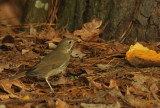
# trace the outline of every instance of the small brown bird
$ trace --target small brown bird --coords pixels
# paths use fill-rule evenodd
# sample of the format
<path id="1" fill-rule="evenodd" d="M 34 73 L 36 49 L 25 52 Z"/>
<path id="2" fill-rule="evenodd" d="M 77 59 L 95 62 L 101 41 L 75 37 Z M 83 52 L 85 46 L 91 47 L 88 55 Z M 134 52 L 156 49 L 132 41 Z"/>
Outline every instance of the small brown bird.
<path id="1" fill-rule="evenodd" d="M 48 80 L 49 77 L 60 73 L 64 71 L 65 71 L 65 70 L 69 63 L 71 51 L 71 49 L 74 44 L 77 40 L 78 39 L 66 38 L 64 39 L 60 42 L 55 50 L 50 52 L 50 53 L 43 58 L 42 58 L 40 62 L 39 62 L 34 66 L 27 71 L 25 73 L 26 76 L 36 76 L 41 78 L 45 78 L 45 79 L 49 86 L 52 92 L 54 92 L 54 91 L 50 84 Z M 16 78 L 20 78 L 22 73 L 20 73 L 12 77 L 10 77 L 10 80 L 12 80 Z"/>

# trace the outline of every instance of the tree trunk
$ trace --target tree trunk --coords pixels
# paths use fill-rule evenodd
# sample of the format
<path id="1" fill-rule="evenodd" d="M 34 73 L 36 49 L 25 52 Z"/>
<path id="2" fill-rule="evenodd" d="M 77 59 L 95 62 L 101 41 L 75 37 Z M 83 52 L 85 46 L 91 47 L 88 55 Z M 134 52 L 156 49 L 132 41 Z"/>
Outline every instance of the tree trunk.
<path id="1" fill-rule="evenodd" d="M 22 21 L 23 24 L 31 24 L 35 23 L 37 24 L 46 22 L 48 20 L 46 20 L 48 12 L 49 0 L 27 0 L 26 3 L 25 7 L 25 11 L 23 15 L 24 15 Z"/>
<path id="2" fill-rule="evenodd" d="M 158 37 L 160 34 L 160 4 L 160 0 L 129 0 L 131 1 L 125 0 L 74 0 L 63 0 L 63 2 L 64 6 L 60 6 L 62 7 L 59 9 L 62 10 L 61 8 L 65 8 L 57 14 L 62 17 L 61 18 L 59 22 L 59 27 L 62 27 L 67 25 L 69 30 L 73 32 L 73 31 L 81 28 L 83 23 L 91 21 L 94 18 L 98 18 L 102 20 L 103 21 L 103 25 L 102 26 L 107 23 L 109 23 L 108 24 L 102 35 L 102 39 L 103 38 L 107 41 L 112 40 L 116 40 L 120 42 L 131 43 L 132 41 L 132 43 L 136 41 L 158 41 L 160 40 Z"/>

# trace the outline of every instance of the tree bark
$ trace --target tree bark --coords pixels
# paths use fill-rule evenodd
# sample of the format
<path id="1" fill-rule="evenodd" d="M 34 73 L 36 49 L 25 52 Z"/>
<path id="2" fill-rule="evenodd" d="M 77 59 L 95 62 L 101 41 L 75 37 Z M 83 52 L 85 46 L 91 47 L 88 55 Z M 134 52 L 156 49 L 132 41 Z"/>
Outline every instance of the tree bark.
<path id="1" fill-rule="evenodd" d="M 48 12 L 49 0 L 27 0 L 26 3 L 25 7 L 25 11 L 23 15 L 24 15 L 22 19 L 22 23 L 25 24 L 41 23 L 43 23 L 47 21 L 46 19 L 47 17 Z"/>
<path id="2" fill-rule="evenodd" d="M 107 41 L 114 40 L 116 40 L 120 42 L 130 43 L 134 43 L 136 41 L 158 41 L 160 40 L 159 36 L 160 36 L 160 6 L 160 0 L 129 0 L 131 1 L 125 0 L 75 0 L 63 0 L 64 4 L 64 5 L 60 7 L 64 7 L 64 10 L 60 12 L 61 14 L 61 18 L 59 22 L 59 27 L 63 27 L 63 26 L 67 25 L 69 30 L 72 32 L 76 30 L 81 28 L 83 23 L 89 22 L 94 18 L 98 18 L 102 20 L 103 22 L 102 26 L 107 23 L 108 23 L 104 32 L 104 33 L 100 36 Z"/>
<path id="3" fill-rule="evenodd" d="M 92 19 L 97 18 L 102 20 L 103 22 L 101 27 L 107 23 L 108 23 L 101 37 L 107 41 L 114 40 L 121 42 L 129 43 L 133 43 L 136 41 L 159 41 L 160 31 L 160 0 L 129 0 L 131 1 L 125 0 L 61 0 L 60 3 L 58 14 L 58 19 L 61 19 L 58 21 L 58 27 L 60 28 L 66 26 L 68 27 L 69 31 L 73 32 L 74 30 L 81 29 L 81 28 L 84 23 L 92 21 Z M 49 0 L 27 0 L 25 12 L 23 20 L 24 25 L 25 24 L 40 23 L 43 23 L 47 21 L 46 19 L 48 11 Z"/>

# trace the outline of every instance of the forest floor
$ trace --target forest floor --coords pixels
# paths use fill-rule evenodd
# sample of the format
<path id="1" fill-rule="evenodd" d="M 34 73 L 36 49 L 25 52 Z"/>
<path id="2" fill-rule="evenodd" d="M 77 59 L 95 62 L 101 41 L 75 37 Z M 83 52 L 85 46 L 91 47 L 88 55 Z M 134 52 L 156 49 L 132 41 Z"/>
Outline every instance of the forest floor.
<path id="1" fill-rule="evenodd" d="M 62 38 L 67 37 L 75 37 L 72 33 L 56 30 L 52 28 L 48 28 L 34 35 L 34 33 L 27 33 L 21 32 L 17 33 L 3 34 L 0 38 L 1 41 L 0 50 L 0 108 L 2 107 L 13 108 L 13 106 L 17 108 L 29 108 L 33 107 L 42 108 L 54 107 L 59 108 L 123 108 L 132 108 L 136 107 L 147 108 L 156 108 L 160 107 L 160 89 L 159 91 L 160 83 L 160 67 L 145 67 L 141 68 L 130 65 L 126 58 L 126 53 L 129 49 L 129 45 L 113 42 L 108 43 L 98 37 L 100 35 L 98 34 L 93 38 L 84 38 L 87 36 L 92 34 L 85 34 L 82 38 L 83 42 L 77 43 L 73 46 L 70 63 L 66 70 L 66 73 L 50 77 L 49 80 L 55 92 L 51 93 L 48 85 L 44 79 L 40 79 L 35 77 L 25 77 L 11 81 L 8 78 L 17 74 L 18 73 L 23 72 L 27 70 L 34 65 L 49 52 L 55 49 L 56 46 Z M 147 43 L 141 42 L 145 45 L 158 52 L 160 49 L 156 43 Z"/>

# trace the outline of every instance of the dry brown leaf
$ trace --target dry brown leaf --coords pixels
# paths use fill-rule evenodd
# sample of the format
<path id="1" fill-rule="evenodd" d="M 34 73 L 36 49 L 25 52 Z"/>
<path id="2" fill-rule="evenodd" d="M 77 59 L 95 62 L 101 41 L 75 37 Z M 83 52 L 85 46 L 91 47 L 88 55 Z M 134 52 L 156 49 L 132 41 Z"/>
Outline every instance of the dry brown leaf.
<path id="1" fill-rule="evenodd" d="M 0 63 L 0 72 L 1 72 L 5 69 L 9 69 L 10 67 L 10 65 L 8 64 Z"/>
<path id="2" fill-rule="evenodd" d="M 13 94 L 0 94 L 0 99 L 2 100 L 6 100 L 10 98 L 18 98 L 18 96 Z"/>
<path id="3" fill-rule="evenodd" d="M 101 32 L 102 31 L 98 28 L 101 26 L 102 22 L 102 20 L 94 19 L 93 18 L 92 22 L 87 23 L 83 24 L 83 26 L 81 30 L 76 30 L 74 33 L 74 35 L 79 36 L 80 35 L 82 39 L 82 40 L 89 41 L 95 41 L 99 40 L 99 35 Z"/>
<path id="4" fill-rule="evenodd" d="M 85 69 L 85 70 L 89 76 L 91 74 L 95 71 L 90 69 Z"/>
<path id="5" fill-rule="evenodd" d="M 121 105 L 118 101 L 114 104 L 107 104 L 109 105 L 103 104 L 93 104 L 81 103 L 81 107 L 86 108 L 121 108 Z"/>
<path id="6" fill-rule="evenodd" d="M 30 100 L 31 99 L 29 95 L 27 95 L 21 98 L 23 100 Z"/>
<path id="7" fill-rule="evenodd" d="M 97 64 L 97 67 L 103 70 L 107 69 L 108 68 L 112 66 L 108 64 Z"/>
<path id="8" fill-rule="evenodd" d="M 107 108 L 107 105 L 105 104 L 93 104 L 81 103 L 81 107 L 86 108 Z M 111 108 L 112 108 L 112 107 L 111 106 Z"/>
<path id="9" fill-rule="evenodd" d="M 135 81 L 132 81 L 132 85 L 135 90 L 132 90 L 136 93 L 137 92 L 138 93 L 145 92 L 149 92 L 149 90 L 147 86 L 144 84 L 147 83 L 149 80 L 151 84 L 153 83 L 157 83 L 158 81 L 156 78 L 152 77 L 139 74 L 135 75 L 134 74 L 133 80 Z"/>
<path id="10" fill-rule="evenodd" d="M 32 41 L 23 39 L 21 41 L 15 44 L 17 50 L 20 51 L 23 49 L 28 48 L 29 48 L 34 45 L 36 44 Z"/>
<path id="11" fill-rule="evenodd" d="M 60 77 L 60 79 L 59 80 L 55 82 L 56 81 L 51 81 L 52 85 L 53 85 L 56 86 L 54 85 L 64 84 L 68 84 L 73 85 L 73 81 L 68 78 L 64 77 Z M 52 82 L 53 82 L 53 83 L 52 84 Z"/>
<path id="12" fill-rule="evenodd" d="M 119 98 L 124 99 L 124 97 L 120 90 L 112 89 L 112 90 L 108 92 L 111 96 L 116 97 L 121 97 Z"/>
<path id="13" fill-rule="evenodd" d="M 93 92 L 88 90 L 82 89 L 82 96 L 85 97 L 89 98 L 95 95 L 93 94 L 95 93 L 91 93 Z"/>
<path id="14" fill-rule="evenodd" d="M 141 84 L 138 82 L 133 82 L 132 85 L 135 90 L 133 92 L 137 94 L 138 93 L 148 92 L 149 91 L 147 87 L 146 88 L 145 84 Z"/>
<path id="15" fill-rule="evenodd" d="M 49 50 L 50 49 L 54 49 L 58 46 L 57 45 L 51 42 L 52 43 L 48 43 Z"/>
<path id="16" fill-rule="evenodd" d="M 10 81 L 13 85 L 18 86 L 16 87 L 27 89 L 23 83 L 19 80 L 13 80 L 15 81 Z"/>
<path id="17" fill-rule="evenodd" d="M 144 91 L 143 91 L 140 89 L 138 89 L 140 88 L 135 85 L 130 86 L 132 87 L 128 87 L 126 95 L 130 94 L 130 92 L 131 92 L 138 95 L 144 95 Z"/>
<path id="18" fill-rule="evenodd" d="M 40 55 L 32 51 L 30 51 L 26 52 L 24 55 L 23 53 L 24 58 L 29 59 L 41 58 L 40 57 Z"/>
<path id="19" fill-rule="evenodd" d="M 49 108 L 51 108 L 55 106 L 55 103 L 53 99 L 51 98 L 50 98 L 46 100 L 48 103 Z"/>
<path id="20" fill-rule="evenodd" d="M 60 31 L 54 29 L 54 28 L 51 27 L 49 28 L 45 31 L 46 30 L 41 31 L 37 37 L 38 38 L 40 39 L 51 40 L 54 38 L 59 37 L 60 33 Z"/>
<path id="21" fill-rule="evenodd" d="M 118 90 L 118 86 L 117 85 L 116 80 L 112 79 L 111 78 L 109 88 L 116 88 L 114 89 Z"/>
<path id="22" fill-rule="evenodd" d="M 67 90 L 69 98 L 72 98 L 70 97 L 74 98 L 78 98 L 81 93 L 82 95 L 82 92 L 80 88 L 77 88 L 77 86 L 73 86 Z M 78 94 L 78 95 L 77 96 L 77 94 Z"/>
<path id="23" fill-rule="evenodd" d="M 32 108 L 33 103 L 27 103 L 22 107 L 25 108 Z"/>
<path id="24" fill-rule="evenodd" d="M 28 52 L 30 51 L 27 49 L 22 49 L 22 55 Z"/>
<path id="25" fill-rule="evenodd" d="M 102 23 L 102 20 L 97 19 L 93 19 L 92 22 L 90 22 L 83 24 L 83 29 L 87 31 L 93 32 L 94 31 L 100 27 Z"/>
<path id="26" fill-rule="evenodd" d="M 128 102 L 129 102 L 130 105 L 135 107 L 142 108 L 152 108 L 152 107 L 148 101 L 144 99 L 137 98 L 133 95 L 127 95 L 129 96 L 125 96 L 125 100 Z"/>
<path id="27" fill-rule="evenodd" d="M 26 40 L 24 39 L 21 41 L 23 41 L 22 45 L 23 45 L 28 48 L 29 48 L 34 45 L 36 44 L 32 41 L 30 40 Z"/>
<path id="28" fill-rule="evenodd" d="M 99 83 L 92 80 L 93 79 L 89 79 L 87 80 L 97 88 L 100 89 L 102 89 L 102 84 Z"/>
<path id="29" fill-rule="evenodd" d="M 3 80 L 1 80 L 0 83 L 0 88 L 9 93 L 13 93 L 14 92 L 12 88 L 11 90 L 11 87 L 13 83 L 11 82 L 7 79 Z"/>
<path id="30" fill-rule="evenodd" d="M 128 85 L 127 88 L 125 96 L 126 95 L 130 95 L 131 94 L 129 90 Z"/>
<path id="31" fill-rule="evenodd" d="M 10 95 L 9 97 L 10 94 L 0 94 L 0 99 L 3 100 L 9 99 Z"/>
<path id="32" fill-rule="evenodd" d="M 7 35 L 2 39 L 2 43 L 14 43 L 15 40 L 14 40 L 13 36 L 9 35 Z"/>
<path id="33" fill-rule="evenodd" d="M 59 99 L 57 99 L 56 104 L 56 108 L 70 108 L 68 104 L 65 102 Z"/>
<path id="34" fill-rule="evenodd" d="M 103 87 L 109 89 L 115 88 L 115 90 L 119 90 L 119 88 L 116 82 L 116 80 L 112 79 L 110 80 L 110 84 L 111 85 L 107 86 L 103 84 Z"/>
<path id="35" fill-rule="evenodd" d="M 158 88 L 156 84 L 155 83 L 151 85 L 150 88 L 151 91 L 156 93 L 158 90 Z"/>
<path id="36" fill-rule="evenodd" d="M 63 39 L 62 38 L 56 37 L 52 39 L 53 40 L 47 41 L 45 42 L 48 43 L 59 42 Z"/>
<path id="37" fill-rule="evenodd" d="M 7 92 L 12 94 L 13 92 L 14 94 L 14 90 L 10 87 L 12 87 L 12 85 L 14 85 L 20 88 L 26 88 L 24 84 L 18 80 L 9 81 L 9 79 L 3 79 L 5 80 L 0 80 L 0 88 Z"/>
<path id="38" fill-rule="evenodd" d="M 79 50 L 73 49 L 71 53 L 72 58 L 73 57 L 77 57 L 82 58 L 87 55 L 83 53 Z"/>
<path id="39" fill-rule="evenodd" d="M 150 88 L 150 89 L 152 93 L 154 98 L 159 102 L 160 102 L 160 100 L 157 94 L 156 93 L 158 92 L 158 88 L 156 84 L 155 83 L 151 85 Z"/>

